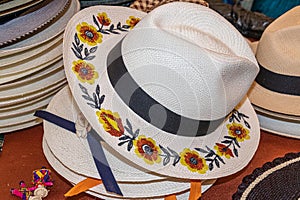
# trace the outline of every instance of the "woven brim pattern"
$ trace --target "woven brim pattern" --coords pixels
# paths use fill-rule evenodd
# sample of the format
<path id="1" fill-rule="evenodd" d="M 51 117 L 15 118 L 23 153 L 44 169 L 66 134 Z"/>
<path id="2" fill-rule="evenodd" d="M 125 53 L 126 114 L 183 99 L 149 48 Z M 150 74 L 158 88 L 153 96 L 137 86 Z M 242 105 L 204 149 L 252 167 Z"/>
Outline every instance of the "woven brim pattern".
<path id="1" fill-rule="evenodd" d="M 287 154 L 283 157 L 274 159 L 272 162 L 267 162 L 260 168 L 255 169 L 251 175 L 244 177 L 243 182 L 239 185 L 238 190 L 233 196 L 233 200 L 259 200 L 263 199 L 267 200 L 276 199 L 295 200 L 300 198 L 300 152 L 298 153 L 291 153 Z"/>

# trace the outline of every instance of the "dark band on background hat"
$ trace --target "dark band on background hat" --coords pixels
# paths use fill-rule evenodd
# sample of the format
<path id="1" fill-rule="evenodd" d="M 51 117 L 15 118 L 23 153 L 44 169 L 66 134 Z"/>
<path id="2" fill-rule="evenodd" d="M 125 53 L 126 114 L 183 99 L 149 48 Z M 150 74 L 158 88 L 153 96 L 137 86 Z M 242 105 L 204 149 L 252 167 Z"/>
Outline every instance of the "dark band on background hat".
<path id="1" fill-rule="evenodd" d="M 293 76 L 275 73 L 265 68 L 260 64 L 259 63 L 260 69 L 259 73 L 255 80 L 258 84 L 269 90 L 280 93 L 290 95 L 300 96 L 300 76 Z"/>
<path id="2" fill-rule="evenodd" d="M 224 120 L 225 117 L 220 119 L 214 120 L 197 120 L 185 117 L 177 114 L 167 108 L 158 102 L 145 92 L 135 81 L 128 71 L 125 65 L 122 57 L 121 50 L 122 40 L 112 49 L 107 58 L 107 71 L 109 79 L 112 85 L 116 92 L 120 97 L 131 109 L 133 111 L 149 123 L 162 130 L 169 133 L 184 136 L 193 137 L 198 136 L 202 136 L 206 135 L 215 131 Z"/>

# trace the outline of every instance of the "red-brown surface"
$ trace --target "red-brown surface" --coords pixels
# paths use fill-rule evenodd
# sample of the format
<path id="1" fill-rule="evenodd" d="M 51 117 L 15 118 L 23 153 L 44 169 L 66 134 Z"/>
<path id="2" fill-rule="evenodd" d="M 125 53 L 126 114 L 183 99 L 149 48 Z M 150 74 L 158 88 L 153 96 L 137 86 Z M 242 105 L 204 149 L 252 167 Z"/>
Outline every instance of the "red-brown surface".
<path id="1" fill-rule="evenodd" d="M 53 200 L 88 200 L 97 199 L 97 198 L 84 194 L 79 195 L 71 198 L 65 198 L 64 195 L 72 186 L 63 178 L 54 171 L 48 163 L 43 154 L 42 149 L 42 143 L 43 129 L 42 124 L 34 127 L 5 135 L 5 141 L 3 151 L 0 155 L 0 200 L 16 200 L 20 198 L 15 197 L 10 194 L 10 188 L 17 187 L 20 180 L 25 180 L 29 185 L 32 177 L 32 171 L 43 166 L 49 167 L 52 171 L 52 178 L 54 181 L 54 186 L 50 189 L 50 193 L 46 199 Z M 241 182 L 243 177 L 251 173 L 255 168 L 260 167 L 266 162 L 271 161 L 277 157 L 281 157 L 290 152 L 300 152 L 300 140 L 279 136 L 264 132 L 262 132 L 260 144 L 258 150 L 249 165 L 241 171 L 231 176 L 218 179 L 216 183 L 206 192 L 202 195 L 202 200 L 229 200 L 236 191 L 238 186 Z"/>

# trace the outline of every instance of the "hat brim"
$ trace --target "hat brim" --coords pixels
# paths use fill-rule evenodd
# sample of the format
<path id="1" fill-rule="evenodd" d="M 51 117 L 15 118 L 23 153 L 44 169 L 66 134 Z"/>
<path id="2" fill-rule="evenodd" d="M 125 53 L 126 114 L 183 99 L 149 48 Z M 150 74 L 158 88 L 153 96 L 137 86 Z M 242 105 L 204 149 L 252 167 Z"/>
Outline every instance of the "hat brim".
<path id="1" fill-rule="evenodd" d="M 254 106 L 255 109 L 259 120 L 261 129 L 268 132 L 287 137 L 290 137 L 300 139 L 300 135 L 299 131 L 300 125 L 300 118 L 297 118 L 293 116 L 284 115 L 279 113 L 276 113 Z"/>
<path id="2" fill-rule="evenodd" d="M 59 161 L 51 151 L 50 147 L 49 147 L 45 138 L 43 138 L 43 151 L 45 156 L 50 164 L 56 171 L 58 173 L 68 180 L 68 181 L 74 185 L 87 178 L 87 177 L 79 174 L 75 172 L 64 166 L 65 165 Z M 147 188 L 153 188 L 155 193 L 157 186 L 153 187 L 154 184 L 157 184 L 157 182 L 148 182 L 148 186 L 147 184 L 143 184 L 141 185 L 142 189 L 137 188 L 139 184 L 135 183 L 123 183 L 119 184 L 121 188 L 135 193 L 139 192 L 139 191 L 145 194 L 145 191 L 147 194 Z M 85 192 L 102 199 L 110 200 L 114 200 L 119 197 L 113 196 L 109 193 L 105 192 L 105 190 L 103 186 L 99 185 L 100 186 L 94 187 Z M 203 194 L 206 191 L 214 184 L 215 180 L 205 180 L 201 185 L 201 190 Z M 176 198 L 179 200 L 183 200 L 188 199 L 189 195 L 189 190 L 185 190 L 181 192 L 175 192 Z M 160 193 L 156 193 L 156 197 L 150 198 L 153 199 L 159 200 L 165 199 L 162 197 L 158 197 L 157 194 L 159 194 Z M 125 196 L 120 199 L 127 199 L 126 194 L 129 194 L 125 192 Z M 172 187 L 173 191 L 177 189 Z M 137 196 L 136 193 L 135 196 Z M 164 183 L 163 181 L 162 184 Z"/>
<path id="3" fill-rule="evenodd" d="M 263 87 L 256 82 L 254 82 L 251 87 L 248 93 L 249 98 L 252 104 L 264 108 L 264 109 L 279 113 L 286 115 L 291 115 L 296 117 L 300 117 L 300 105 L 299 107 L 300 97 L 298 96 L 290 95 L 274 92 Z"/>
<path id="4" fill-rule="evenodd" d="M 44 136 L 54 155 L 67 167 L 71 170 L 79 174 L 95 178 L 100 178 L 96 167 L 93 163 L 93 158 L 86 138 L 81 138 L 74 134 L 49 122 L 45 121 L 44 124 Z M 141 182 L 163 180 L 168 177 L 163 176 L 159 176 L 143 169 L 138 166 L 119 156 L 107 144 L 103 143 L 103 149 L 112 170 L 117 181 L 126 182 Z M 75 123 L 79 117 L 80 113 L 81 113 L 77 105 L 70 92 L 69 87 L 65 87 L 53 97 L 47 108 L 48 111 Z"/>
<path id="5" fill-rule="evenodd" d="M 164 175 L 181 178 L 198 179 L 212 179 L 222 177 L 233 174 L 245 167 L 251 160 L 258 146 L 260 135 L 259 123 L 255 111 L 246 97 L 241 103 L 217 129 L 213 132 L 204 136 L 192 137 L 177 136 L 163 131 L 147 123 L 132 111 L 126 105 L 115 92 L 106 73 L 107 57 L 112 48 L 123 38 L 126 32 L 118 31 L 118 34 L 103 34 L 102 42 L 97 44 L 97 52 L 94 52 L 95 48 L 84 43 L 76 37 L 76 27 L 83 22 L 92 26 L 96 26 L 92 16 L 104 12 L 111 18 L 111 24 L 125 23 L 129 16 L 142 17 L 146 14 L 132 9 L 117 7 L 100 6 L 84 10 L 75 15 L 69 23 L 64 36 L 64 63 L 66 74 L 71 91 L 80 109 L 91 125 L 100 135 L 108 145 L 122 156 L 136 164 L 148 170 Z M 84 77 L 74 71 L 74 65 L 83 56 L 78 54 L 80 52 L 74 52 L 74 43 L 78 46 L 82 45 L 86 48 L 88 52 L 93 52 L 90 59 L 84 61 L 89 67 L 94 75 L 93 80 L 83 80 Z M 151 158 L 147 157 L 138 149 L 143 142 L 151 143 L 153 150 L 156 154 Z M 112 119 L 118 120 L 112 123 L 118 124 L 119 128 L 125 125 L 125 133 L 119 129 L 112 130 L 113 126 L 107 122 Z M 98 110 L 94 108 L 98 102 L 97 97 L 101 102 L 101 95 L 105 95 L 105 101 L 100 103 L 102 110 Z M 183 157 L 190 156 L 196 159 L 199 165 L 195 166 Z M 112 118 L 104 120 L 98 118 L 101 113 L 108 116 Z M 142 133 L 138 136 L 133 134 L 138 132 Z M 109 134 L 113 131 L 118 135 Z M 92 98 L 94 93 L 96 103 Z M 104 129 L 109 126 L 111 130 Z"/>

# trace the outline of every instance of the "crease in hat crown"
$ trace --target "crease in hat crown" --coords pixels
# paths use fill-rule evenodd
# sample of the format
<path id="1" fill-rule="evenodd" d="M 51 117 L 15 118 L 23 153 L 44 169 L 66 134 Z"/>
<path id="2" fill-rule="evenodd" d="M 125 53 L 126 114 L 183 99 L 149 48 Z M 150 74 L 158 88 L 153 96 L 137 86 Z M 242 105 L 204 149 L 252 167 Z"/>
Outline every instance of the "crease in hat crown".
<path id="1" fill-rule="evenodd" d="M 238 104 L 245 95 L 259 70 L 254 56 L 244 39 L 235 29 L 218 15 L 208 8 L 183 2 L 166 4 L 157 8 L 144 17 L 125 37 L 122 43 L 122 54 L 126 68 L 135 81 L 143 88 L 147 94 L 172 111 L 185 117 L 200 120 L 212 120 L 223 118 Z"/>

